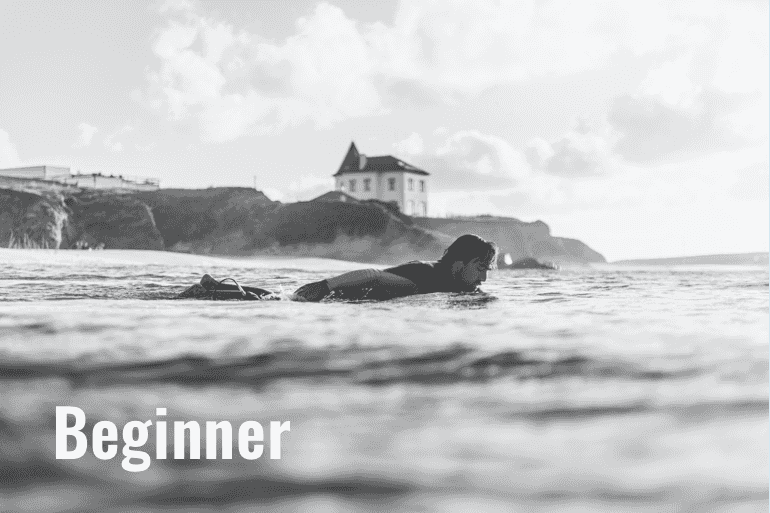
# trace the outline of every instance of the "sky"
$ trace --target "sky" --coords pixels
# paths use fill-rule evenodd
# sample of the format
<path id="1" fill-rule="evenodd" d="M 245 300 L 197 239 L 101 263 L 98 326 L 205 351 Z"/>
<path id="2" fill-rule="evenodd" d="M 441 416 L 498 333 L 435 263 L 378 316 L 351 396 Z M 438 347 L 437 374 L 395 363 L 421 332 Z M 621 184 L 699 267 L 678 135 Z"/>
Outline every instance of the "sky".
<path id="1" fill-rule="evenodd" d="M 276 201 L 307 200 L 333 188 L 333 178 L 352 140 L 364 155 L 394 155 L 431 173 L 429 212 L 430 216 L 489 214 L 547 222 L 553 235 L 580 239 L 610 260 L 741 252 L 768 251 L 770 208 L 768 200 L 770 103 L 769 13 L 766 0 L 522 1 L 463 0 L 374 2 L 328 0 L 49 2 L 3 0 L 0 11 L 0 167 L 44 164 L 70 166 L 73 171 L 159 178 L 162 187 L 255 186 Z"/>

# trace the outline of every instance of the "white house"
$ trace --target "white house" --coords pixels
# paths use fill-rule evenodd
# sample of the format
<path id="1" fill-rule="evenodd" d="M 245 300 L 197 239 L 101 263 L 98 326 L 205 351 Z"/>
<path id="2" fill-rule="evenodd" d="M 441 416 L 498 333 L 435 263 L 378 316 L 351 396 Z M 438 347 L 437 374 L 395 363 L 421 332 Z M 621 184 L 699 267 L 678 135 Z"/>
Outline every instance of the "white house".
<path id="1" fill-rule="evenodd" d="M 383 201 L 396 203 L 401 211 L 410 216 L 428 217 L 428 181 L 429 173 L 392 156 L 377 156 L 369 157 L 359 152 L 352 141 L 350 147 L 338 171 L 334 174 L 336 191 L 342 191 L 359 200 L 375 199 Z"/>

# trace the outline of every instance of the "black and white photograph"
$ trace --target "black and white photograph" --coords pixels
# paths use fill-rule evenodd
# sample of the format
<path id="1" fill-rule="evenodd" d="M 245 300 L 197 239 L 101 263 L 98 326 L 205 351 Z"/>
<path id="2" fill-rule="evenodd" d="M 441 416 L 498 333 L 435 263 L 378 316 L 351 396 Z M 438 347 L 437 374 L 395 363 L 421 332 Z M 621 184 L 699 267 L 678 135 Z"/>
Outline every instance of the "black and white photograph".
<path id="1" fill-rule="evenodd" d="M 296 512 L 301 513 L 756 513 L 770 508 L 769 350 L 770 332 L 770 1 L 750 0 L 1 0 L 0 5 L 0 513 Z"/>

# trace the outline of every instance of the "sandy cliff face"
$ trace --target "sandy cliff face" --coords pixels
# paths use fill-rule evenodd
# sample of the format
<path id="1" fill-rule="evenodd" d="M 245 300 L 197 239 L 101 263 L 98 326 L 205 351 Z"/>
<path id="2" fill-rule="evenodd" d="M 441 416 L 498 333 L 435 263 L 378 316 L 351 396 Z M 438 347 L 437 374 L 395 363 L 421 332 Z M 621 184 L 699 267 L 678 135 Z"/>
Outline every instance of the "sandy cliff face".
<path id="1" fill-rule="evenodd" d="M 44 195 L 33 192 L 8 190 L 0 189 L 0 247 L 23 247 L 56 249 L 67 243 L 67 234 L 68 212 L 61 195 L 54 193 Z"/>
<path id="2" fill-rule="evenodd" d="M 604 258 L 579 241 L 552 237 L 543 222 L 526 223 L 513 219 L 483 218 L 468 220 L 409 218 L 376 202 L 347 203 L 339 202 L 305 202 L 286 204 L 272 201 L 260 192 L 250 188 L 168 189 L 151 192 L 124 192 L 94 191 L 43 183 L 27 184 L 0 182 L 0 246 L 71 248 L 80 240 L 92 245 L 103 244 L 106 249 L 147 249 L 230 255 L 273 254 L 319 256 L 360 261 L 397 262 L 412 259 L 437 259 L 454 237 L 467 233 L 474 233 L 496 242 L 515 259 L 527 257 L 557 261 L 603 262 Z"/>
<path id="3" fill-rule="evenodd" d="M 165 249 L 165 245 L 148 206 L 131 195 L 97 191 L 88 191 L 47 182 L 3 179 L 0 183 L 0 246 L 60 249 L 73 248 L 78 241 L 84 241 L 93 246 L 100 243 L 110 249 Z"/>

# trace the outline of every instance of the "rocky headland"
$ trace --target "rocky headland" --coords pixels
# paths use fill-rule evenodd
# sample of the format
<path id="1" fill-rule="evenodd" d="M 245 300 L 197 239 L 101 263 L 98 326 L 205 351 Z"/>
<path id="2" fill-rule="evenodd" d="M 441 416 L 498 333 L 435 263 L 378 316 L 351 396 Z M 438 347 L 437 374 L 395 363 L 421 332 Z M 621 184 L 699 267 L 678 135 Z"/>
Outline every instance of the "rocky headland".
<path id="1" fill-rule="evenodd" d="M 261 192 L 250 188 L 225 187 L 202 189 L 163 189 L 151 192 L 100 191 L 35 181 L 1 177 L 0 182 L 0 247 L 24 247 L 62 249 L 102 246 L 107 249 L 136 249 L 163 250 L 201 254 L 243 256 L 264 254 L 324 257 L 348 260 L 389 263 L 413 259 L 436 259 L 450 241 L 464 233 L 474 233 L 497 242 L 510 261 L 531 258 L 541 261 L 581 263 L 606 261 L 601 255 L 579 241 L 551 236 L 548 226 L 540 221 L 528 223 L 511 218 L 482 217 L 461 219 L 410 218 L 391 206 L 377 201 L 352 202 L 316 201 L 283 204 L 271 200 Z"/>

